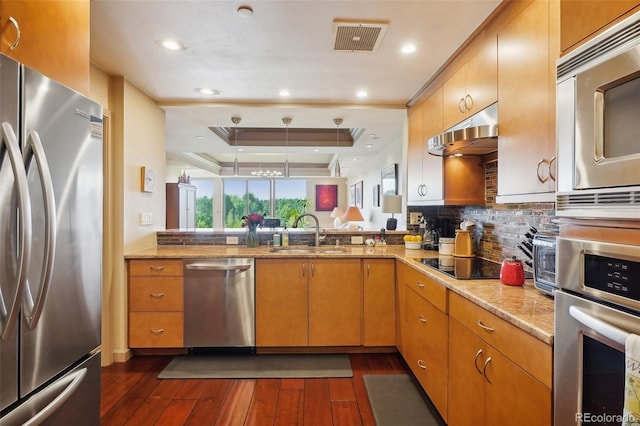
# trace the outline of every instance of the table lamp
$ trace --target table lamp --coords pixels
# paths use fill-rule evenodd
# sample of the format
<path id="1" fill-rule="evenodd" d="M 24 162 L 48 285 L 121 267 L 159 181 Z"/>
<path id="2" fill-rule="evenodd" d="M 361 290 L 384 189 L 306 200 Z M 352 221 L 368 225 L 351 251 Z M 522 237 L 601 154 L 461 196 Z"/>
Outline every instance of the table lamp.
<path id="1" fill-rule="evenodd" d="M 388 230 L 396 230 L 397 226 L 397 219 L 394 218 L 394 213 L 402 213 L 402 195 L 384 195 L 382 201 L 382 213 L 391 213 L 393 217 L 387 219 L 386 228 Z"/>
<path id="2" fill-rule="evenodd" d="M 349 222 L 349 229 L 357 228 L 357 225 L 351 222 L 365 221 L 360 211 L 357 206 L 351 206 L 347 208 L 345 213 L 342 217 L 342 222 Z"/>
<path id="3" fill-rule="evenodd" d="M 341 219 L 344 214 L 344 212 L 339 206 L 335 206 L 330 215 L 331 216 L 329 217 L 334 219 L 334 228 L 340 228 L 342 225 L 342 221 Z"/>

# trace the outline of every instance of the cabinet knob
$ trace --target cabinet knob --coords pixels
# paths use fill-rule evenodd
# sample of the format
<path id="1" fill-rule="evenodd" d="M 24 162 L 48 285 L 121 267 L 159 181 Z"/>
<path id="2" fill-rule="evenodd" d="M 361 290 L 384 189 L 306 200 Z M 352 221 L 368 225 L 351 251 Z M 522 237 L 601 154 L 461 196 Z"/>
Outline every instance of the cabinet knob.
<path id="1" fill-rule="evenodd" d="M 164 331 L 164 329 L 160 328 L 162 329 L 150 329 L 150 332 L 154 334 L 162 334 Z"/>
<path id="2" fill-rule="evenodd" d="M 423 323 L 426 323 L 427 322 L 426 317 L 425 319 L 423 315 L 418 315 L 418 320 Z"/>
<path id="3" fill-rule="evenodd" d="M 417 359 L 417 362 L 418 366 L 422 369 L 423 369 L 427 370 L 425 369 L 427 368 L 423 361 L 419 359 L 418 361 Z"/>
<path id="4" fill-rule="evenodd" d="M 420 282 L 416 282 L 416 285 L 420 288 L 424 288 L 425 286 L 424 284 Z"/>

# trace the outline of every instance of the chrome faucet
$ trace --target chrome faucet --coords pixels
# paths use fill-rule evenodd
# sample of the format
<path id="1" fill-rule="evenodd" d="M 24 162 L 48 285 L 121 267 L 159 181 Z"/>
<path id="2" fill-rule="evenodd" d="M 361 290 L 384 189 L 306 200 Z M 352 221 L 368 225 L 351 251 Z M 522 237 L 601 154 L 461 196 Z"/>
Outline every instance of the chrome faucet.
<path id="1" fill-rule="evenodd" d="M 309 213 L 304 213 L 296 218 L 293 225 L 293 228 L 297 228 L 299 220 L 304 217 L 307 216 L 313 218 L 315 222 L 316 227 L 315 234 L 315 247 L 319 247 L 320 243 L 319 226 L 319 222 L 318 218 L 314 215 Z"/>

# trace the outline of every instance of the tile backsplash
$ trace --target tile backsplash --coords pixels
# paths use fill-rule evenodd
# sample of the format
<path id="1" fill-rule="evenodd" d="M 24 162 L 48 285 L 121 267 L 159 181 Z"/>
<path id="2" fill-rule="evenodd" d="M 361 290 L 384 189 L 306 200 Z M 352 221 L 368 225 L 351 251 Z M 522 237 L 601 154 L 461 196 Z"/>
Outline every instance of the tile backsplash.
<path id="1" fill-rule="evenodd" d="M 499 262 L 504 258 L 514 256 L 523 261 L 529 259 L 516 246 L 526 239 L 525 234 L 532 226 L 540 232 L 554 235 L 558 235 L 558 226 L 555 222 L 555 203 L 521 203 L 499 204 L 495 203 L 497 191 L 497 163 L 485 163 L 485 188 L 486 206 L 437 206 L 433 207 L 415 206 L 409 206 L 407 215 L 411 212 L 418 212 L 439 226 L 444 236 L 454 236 L 455 231 L 463 220 L 474 220 L 476 224 L 473 234 L 476 245 L 476 252 L 478 256 Z M 419 227 L 411 225 L 409 229 L 415 232 L 419 232 Z"/>

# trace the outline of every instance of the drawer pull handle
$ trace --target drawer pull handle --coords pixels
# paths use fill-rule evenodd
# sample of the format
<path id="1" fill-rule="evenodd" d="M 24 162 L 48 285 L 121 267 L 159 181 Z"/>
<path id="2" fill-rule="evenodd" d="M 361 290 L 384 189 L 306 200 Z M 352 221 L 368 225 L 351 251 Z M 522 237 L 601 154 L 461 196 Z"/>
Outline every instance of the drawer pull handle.
<path id="1" fill-rule="evenodd" d="M 479 374 L 483 374 L 478 365 L 477 361 L 480 356 L 481 354 L 482 356 L 483 350 L 481 349 L 479 349 L 474 358 L 474 365 L 476 369 Z"/>
<path id="2" fill-rule="evenodd" d="M 162 266 L 152 266 L 149 268 L 153 271 L 160 271 L 164 270 L 164 267 Z"/>
<path id="3" fill-rule="evenodd" d="M 417 363 L 418 365 L 421 369 L 425 369 L 427 368 L 423 361 L 419 359 L 418 361 L 417 359 Z"/>
<path id="4" fill-rule="evenodd" d="M 418 281 L 417 283 L 416 281 L 416 285 L 420 288 L 424 288 L 425 286 L 424 284 Z"/>
<path id="5" fill-rule="evenodd" d="M 18 45 L 20 42 L 21 37 L 21 33 L 18 22 L 17 21 L 12 15 L 8 19 L 9 22 L 15 27 L 16 31 L 16 37 L 13 43 L 9 46 L 9 50 L 13 51 Z"/>
<path id="6" fill-rule="evenodd" d="M 158 329 L 150 329 L 151 333 L 156 334 L 162 334 L 164 331 L 164 329 L 162 328 Z"/>
<path id="7" fill-rule="evenodd" d="M 151 293 L 150 296 L 154 298 L 160 298 L 164 297 L 165 294 L 163 293 Z"/>
<path id="8" fill-rule="evenodd" d="M 480 319 L 477 323 L 477 325 L 483 329 L 488 332 L 494 332 L 495 330 L 494 328 L 484 325 Z"/>
<path id="9" fill-rule="evenodd" d="M 491 363 L 492 359 L 491 357 L 488 357 L 485 362 L 483 366 L 483 371 L 482 369 L 483 375 L 488 383 L 490 384 L 492 383 L 488 377 L 486 373 L 487 366 Z"/>
<path id="10" fill-rule="evenodd" d="M 426 323 L 427 321 L 424 317 L 423 315 L 418 315 L 418 320 L 423 323 Z"/>

